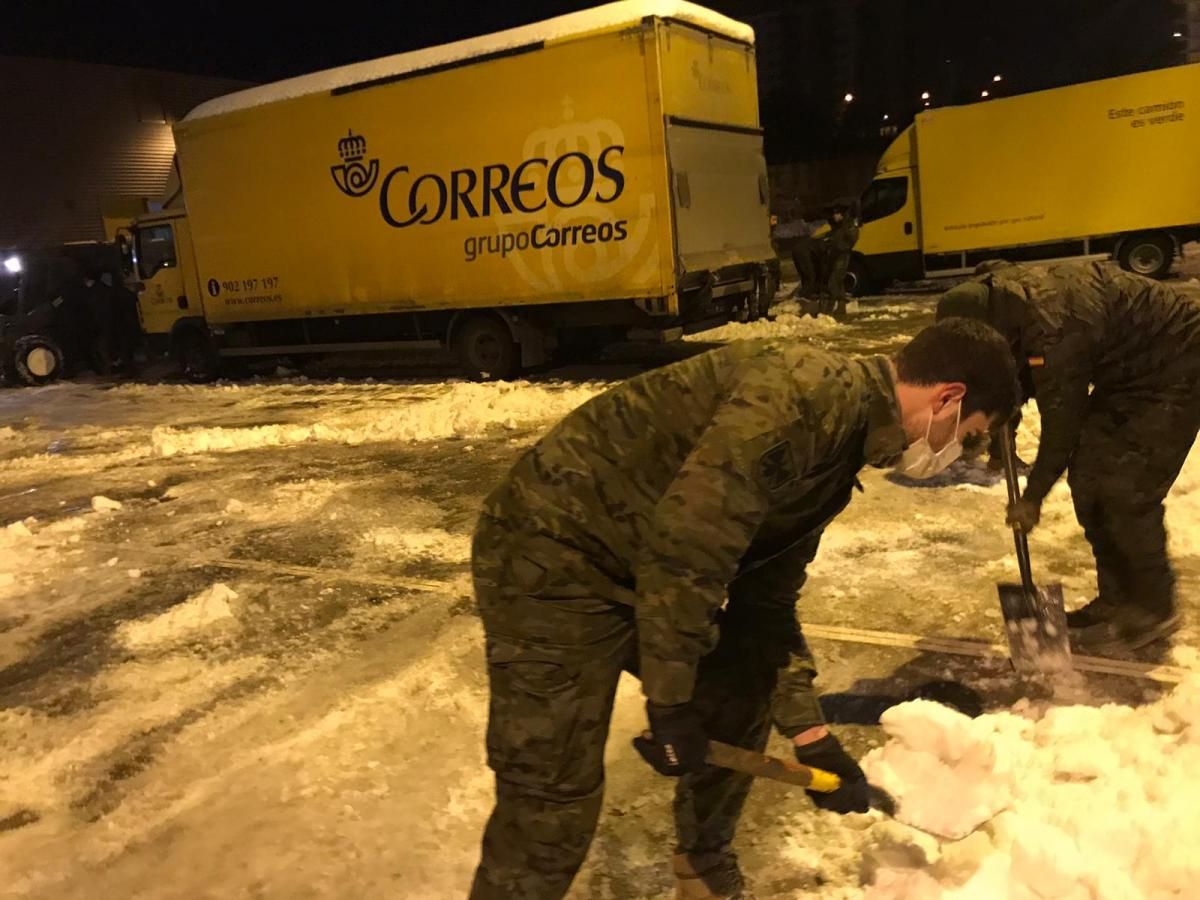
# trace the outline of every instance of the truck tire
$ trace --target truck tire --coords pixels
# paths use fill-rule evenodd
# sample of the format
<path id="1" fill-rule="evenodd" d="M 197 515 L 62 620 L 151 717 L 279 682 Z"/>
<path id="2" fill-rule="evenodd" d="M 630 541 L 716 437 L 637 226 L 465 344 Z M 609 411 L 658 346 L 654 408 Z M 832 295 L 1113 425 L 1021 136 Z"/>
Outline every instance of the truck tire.
<path id="1" fill-rule="evenodd" d="M 19 380 L 28 385 L 42 385 L 50 383 L 61 377 L 64 367 L 64 358 L 62 350 L 52 338 L 42 335 L 31 335 L 20 338 L 15 342 L 13 357 L 14 367 Z"/>
<path id="2" fill-rule="evenodd" d="M 174 338 L 174 355 L 184 378 L 195 384 L 211 382 L 218 377 L 220 370 L 220 360 L 207 335 L 197 328 L 189 327 L 181 330 Z"/>
<path id="3" fill-rule="evenodd" d="M 1132 235 L 1121 242 L 1118 256 L 1118 260 L 1121 267 L 1128 271 L 1151 278 L 1160 279 L 1166 276 L 1171 268 L 1174 256 L 1174 243 L 1167 234 L 1150 232 Z"/>
<path id="4" fill-rule="evenodd" d="M 754 292 L 746 297 L 746 312 L 748 321 L 756 321 L 768 315 L 770 307 L 778 290 L 778 285 L 772 273 L 765 268 L 756 279 Z"/>
<path id="5" fill-rule="evenodd" d="M 455 329 L 453 341 L 455 352 L 461 365 L 470 377 L 482 380 L 507 380 L 518 372 L 520 357 L 519 349 L 507 324 L 495 316 L 485 314 L 472 316 Z"/>
<path id="6" fill-rule="evenodd" d="M 848 264 L 845 280 L 845 288 L 847 296 L 860 297 L 868 295 L 876 290 L 875 284 L 862 260 L 857 257 L 853 257 Z"/>

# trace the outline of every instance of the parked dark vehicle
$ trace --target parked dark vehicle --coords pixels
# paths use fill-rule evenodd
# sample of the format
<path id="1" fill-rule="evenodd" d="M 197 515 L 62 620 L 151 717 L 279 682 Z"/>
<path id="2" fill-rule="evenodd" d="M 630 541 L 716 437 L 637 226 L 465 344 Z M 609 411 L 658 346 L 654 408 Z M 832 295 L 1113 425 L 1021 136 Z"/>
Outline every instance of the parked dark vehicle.
<path id="1" fill-rule="evenodd" d="M 124 287 L 120 255 L 115 244 L 81 243 L 37 248 L 15 248 L 0 252 L 0 373 L 6 382 L 33 385 L 46 384 L 88 368 L 102 374 L 132 367 L 138 332 L 136 300 Z"/>

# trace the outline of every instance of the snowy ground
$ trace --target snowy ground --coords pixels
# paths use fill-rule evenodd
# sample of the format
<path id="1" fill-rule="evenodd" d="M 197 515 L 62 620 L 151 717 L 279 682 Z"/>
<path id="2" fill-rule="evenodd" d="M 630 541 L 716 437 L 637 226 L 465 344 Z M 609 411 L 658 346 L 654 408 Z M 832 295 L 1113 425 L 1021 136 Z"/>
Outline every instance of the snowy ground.
<path id="1" fill-rule="evenodd" d="M 558 417 L 613 381 L 723 340 L 767 333 L 852 352 L 886 352 L 931 318 L 933 298 L 890 297 L 862 305 L 846 325 L 801 318 L 785 308 L 774 322 L 733 327 L 652 352 L 621 347 L 602 364 L 558 370 L 519 386 L 451 383 L 437 370 L 346 381 L 285 378 L 211 386 L 74 384 L 0 392 L 0 648 L 0 879 L 6 896 L 43 898 L 452 897 L 465 894 L 492 788 L 481 745 L 486 701 L 480 635 L 468 590 L 468 540 L 479 501 L 517 455 Z M 867 471 L 866 490 L 827 534 L 802 602 L 806 622 L 1002 642 L 995 583 L 1016 578 L 1003 521 L 1003 486 L 983 468 L 960 464 L 947 476 L 919 488 Z M 1164 735 L 1163 746 L 1187 745 L 1186 728 L 1160 730 L 1163 687 L 1152 681 L 1093 675 L 1050 689 L 1026 690 L 1000 662 L 816 638 L 830 713 L 856 754 L 884 743 L 879 712 L 902 699 L 931 697 L 998 714 L 1028 694 L 1024 715 L 1032 723 L 1052 701 L 1133 705 L 1063 716 L 1072 779 L 1086 779 L 1116 760 L 1126 772 L 1102 802 L 1122 802 L 1137 788 L 1200 793 L 1194 755 L 1132 772 L 1112 725 Z M 761 898 L 861 896 L 860 869 L 886 871 L 875 896 L 926 897 L 1014 858 L 999 825 L 965 849 L 933 847 L 870 816 L 849 820 L 814 812 L 803 795 L 766 783 L 753 794 L 738 845 Z M 669 785 L 637 760 L 627 741 L 643 724 L 636 683 L 624 683 L 610 742 L 607 812 L 573 898 L 668 898 Z M 1187 616 L 1171 663 L 1200 669 L 1200 452 L 1194 452 L 1170 502 L 1169 520 Z M 1032 549 L 1038 579 L 1064 582 L 1070 604 L 1092 595 L 1091 561 L 1063 485 L 1053 493 Z M 1016 727 L 990 715 L 975 721 L 1048 782 L 1057 777 L 1044 724 Z M 1169 853 L 1186 856 L 1196 841 L 1166 819 L 1141 818 Z M 1056 825 L 1042 804 L 1013 807 L 1023 828 Z M 1021 436 L 1030 454 L 1038 417 Z"/>

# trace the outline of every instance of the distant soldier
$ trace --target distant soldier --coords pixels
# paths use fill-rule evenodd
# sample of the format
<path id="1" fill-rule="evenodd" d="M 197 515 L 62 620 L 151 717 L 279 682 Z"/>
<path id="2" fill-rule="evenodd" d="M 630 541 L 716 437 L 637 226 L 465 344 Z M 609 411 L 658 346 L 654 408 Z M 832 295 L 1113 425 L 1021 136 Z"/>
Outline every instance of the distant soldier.
<path id="1" fill-rule="evenodd" d="M 94 280 L 82 272 L 75 261 L 61 256 L 46 261 L 46 291 L 52 311 L 52 329 L 61 346 L 65 359 L 64 369 L 68 375 L 78 374 L 82 367 L 92 363 L 91 348 L 96 330 L 93 315 L 96 289 Z"/>
<path id="2" fill-rule="evenodd" d="M 793 262 L 796 267 L 799 282 L 793 294 L 794 298 L 817 298 L 820 294 L 817 263 L 822 252 L 822 246 L 808 233 L 796 239 L 792 246 L 791 254 Z"/>
<path id="3" fill-rule="evenodd" d="M 812 227 L 798 212 L 792 211 L 783 222 L 777 224 L 772 233 L 777 252 L 789 254 L 796 268 L 799 282 L 792 295 L 796 298 L 815 295 L 816 277 L 812 254 Z"/>
<path id="4" fill-rule="evenodd" d="M 116 363 L 124 375 L 131 376 L 138 374 L 136 354 L 141 343 L 142 333 L 136 295 L 123 284 L 120 278 L 110 273 L 105 273 L 100 280 L 107 288 L 109 311 L 112 317 L 113 347 Z"/>
<path id="5" fill-rule="evenodd" d="M 635 738 L 636 750 L 662 775 L 680 776 L 676 796 L 678 896 L 690 899 L 742 897 L 743 879 L 731 843 L 752 779 L 704 763 L 709 737 L 762 751 L 772 724 L 794 743 L 799 761 L 839 773 L 844 784 L 836 793 L 812 796 L 817 805 L 842 813 L 867 810 L 867 785 L 858 765 L 826 727 L 812 684 L 815 671 L 793 608 L 824 529 L 847 506 L 863 465 L 893 466 L 913 477 L 930 477 L 957 458 L 962 437 L 982 432 L 1011 414 L 1018 394 L 1012 357 L 1002 338 L 981 323 L 953 319 L 923 331 L 894 358 L 849 359 L 792 342 L 741 342 L 629 380 L 578 408 L 522 457 L 485 502 L 472 547 L 475 591 L 484 627 L 491 697 L 486 749 L 496 776 L 496 806 L 485 832 L 472 900 L 556 900 L 564 895 L 586 854 L 601 810 L 604 750 L 619 675 L 626 670 L 641 677 L 652 738 Z"/>
<path id="6" fill-rule="evenodd" d="M 989 322 L 1009 341 L 1021 369 L 1026 395 L 1036 397 L 1042 420 L 1040 445 L 1021 501 L 1009 508 L 1009 523 L 1028 532 L 1038 524 L 1043 499 L 1066 469 L 1078 520 L 1092 546 L 1097 566 L 1098 596 L 1084 607 L 1067 614 L 1074 646 L 1083 652 L 1104 654 L 1132 650 L 1167 636 L 1178 627 L 1172 570 L 1167 556 L 1163 501 L 1180 471 L 1200 427 L 1200 301 L 1167 286 L 1104 263 L 1080 263 L 1028 268 L 997 262 L 981 265 L 987 274 L 949 290 L 939 306 L 939 315 L 970 316 Z"/>
<path id="7" fill-rule="evenodd" d="M 826 248 L 829 275 L 828 286 L 829 300 L 822 310 L 838 317 L 844 316 L 846 312 L 845 282 L 853 248 L 857 242 L 859 234 L 859 228 L 850 210 L 843 206 L 834 207 L 831 216 L 831 229 L 826 239 Z"/>

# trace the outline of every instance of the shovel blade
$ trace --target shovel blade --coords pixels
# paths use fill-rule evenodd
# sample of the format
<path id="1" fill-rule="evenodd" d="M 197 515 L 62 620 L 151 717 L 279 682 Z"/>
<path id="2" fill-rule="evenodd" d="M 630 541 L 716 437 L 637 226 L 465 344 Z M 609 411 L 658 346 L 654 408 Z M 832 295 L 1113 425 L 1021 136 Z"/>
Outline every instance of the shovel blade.
<path id="1" fill-rule="evenodd" d="M 1027 674 L 1064 672 L 1071 669 L 1070 648 L 1062 585 L 1054 584 L 1037 587 L 1031 592 L 1019 584 L 1001 584 L 997 587 L 1012 660 L 1018 673 Z"/>

